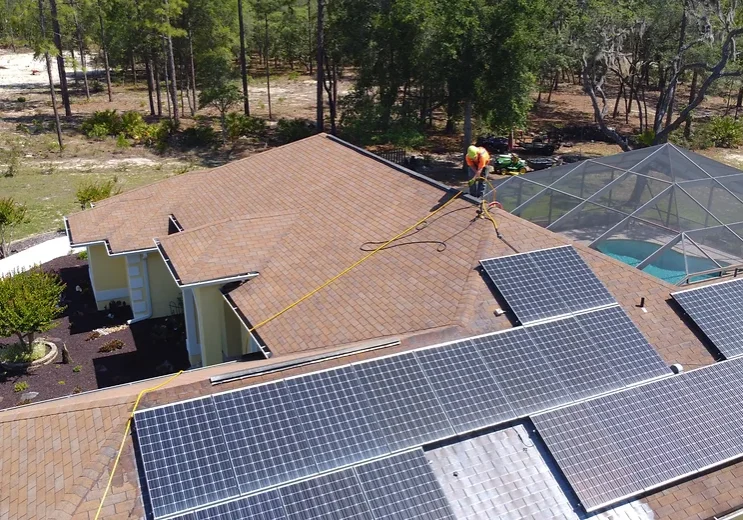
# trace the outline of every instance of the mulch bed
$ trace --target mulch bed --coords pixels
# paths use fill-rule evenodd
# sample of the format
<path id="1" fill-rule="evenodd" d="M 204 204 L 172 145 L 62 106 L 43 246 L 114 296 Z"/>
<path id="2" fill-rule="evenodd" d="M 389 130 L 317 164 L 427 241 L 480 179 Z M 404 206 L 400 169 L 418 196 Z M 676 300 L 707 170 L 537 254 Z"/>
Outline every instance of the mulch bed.
<path id="1" fill-rule="evenodd" d="M 22 404 L 21 395 L 27 392 L 39 392 L 33 402 L 140 380 L 170 373 L 189 367 L 185 343 L 185 329 L 182 316 L 176 316 L 147 320 L 125 327 L 121 330 L 97 337 L 91 332 L 95 329 L 125 325 L 131 314 L 127 306 L 115 309 L 113 313 L 97 310 L 89 279 L 87 261 L 72 255 L 43 264 L 42 269 L 58 273 L 67 285 L 63 297 L 66 309 L 55 328 L 41 335 L 57 344 L 60 353 L 54 362 L 25 373 L 4 373 L 0 368 L 0 409 Z M 113 340 L 123 341 L 123 346 L 110 352 L 99 352 L 100 347 Z M 61 350 L 63 345 L 67 346 L 71 359 L 70 364 L 61 364 Z M 14 384 L 26 381 L 28 388 L 20 392 L 14 392 Z M 0 346 L 14 342 L 14 338 L 0 338 Z"/>

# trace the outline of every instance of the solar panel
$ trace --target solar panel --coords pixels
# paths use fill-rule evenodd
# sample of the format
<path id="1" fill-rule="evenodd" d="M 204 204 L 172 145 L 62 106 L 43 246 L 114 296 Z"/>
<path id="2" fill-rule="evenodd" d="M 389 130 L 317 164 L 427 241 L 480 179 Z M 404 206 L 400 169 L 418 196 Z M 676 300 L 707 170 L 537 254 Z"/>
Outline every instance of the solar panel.
<path id="1" fill-rule="evenodd" d="M 243 494 L 315 473 L 318 469 L 303 433 L 301 425 L 284 382 L 279 382 L 256 386 L 213 396 L 241 493 Z"/>
<path id="2" fill-rule="evenodd" d="M 552 290 L 552 284 L 539 271 L 532 261 L 528 253 L 514 255 L 479 261 L 482 267 L 518 319 L 522 324 L 568 313 L 568 309 L 556 292 Z"/>
<path id="3" fill-rule="evenodd" d="M 551 283 L 551 288 L 565 304 L 571 313 L 616 303 L 614 298 L 572 246 L 566 246 L 557 248 L 535 251 L 528 254 L 539 271 Z"/>
<path id="4" fill-rule="evenodd" d="M 597 398 L 533 416 L 532 420 L 553 456 L 587 511 L 593 511 L 716 465 L 743 454 L 743 439 L 740 435 L 740 421 L 743 416 L 743 358 L 694 370 L 688 373 L 662 379 Z"/>
<path id="5" fill-rule="evenodd" d="M 308 480 L 295 483 L 280 489 L 288 520 L 374 520 L 363 492 L 352 468 L 342 471 L 324 475 Z"/>
<path id="6" fill-rule="evenodd" d="M 616 301 L 571 245 L 556 248 L 530 252 L 484 260 L 480 262 L 485 271 L 518 319 L 523 324 L 612 304 Z"/>
<path id="7" fill-rule="evenodd" d="M 642 334 L 623 309 L 617 306 L 577 315 L 576 319 L 593 343 L 596 352 L 603 356 L 610 366 L 611 370 L 625 386 L 667 374 L 668 369 L 666 364 Z"/>
<path id="8" fill-rule="evenodd" d="M 206 398 L 177 403 L 166 407 L 148 409 L 135 414 L 135 430 L 153 516 L 157 518 L 228 498 L 238 493 L 235 473 L 226 450 L 225 442 L 212 398 Z"/>
<path id="9" fill-rule="evenodd" d="M 454 520 L 453 512 L 422 450 L 419 449 L 391 457 L 371 462 L 354 468 L 372 512 L 377 519 L 433 520 Z"/>
<path id="10" fill-rule="evenodd" d="M 355 365 L 364 391 L 372 404 L 375 418 L 382 427 L 385 439 L 391 451 L 407 448 L 451 436 L 454 432 L 433 390 L 427 380 L 413 353 L 399 355 L 366 362 Z"/>
<path id="11" fill-rule="evenodd" d="M 287 379 L 286 383 L 291 395 L 298 418 L 319 470 L 323 471 L 343 466 L 388 453 L 389 449 L 384 440 L 381 430 L 374 417 L 371 406 L 365 394 L 358 391 L 360 384 L 355 370 L 351 365 L 341 368 Z"/>
<path id="12" fill-rule="evenodd" d="M 286 516 L 282 499 L 278 490 L 274 489 L 267 492 L 214 506 L 171 519 L 173 520 L 285 520 Z"/>
<path id="13" fill-rule="evenodd" d="M 469 340 L 447 346 L 416 351 L 415 355 L 423 369 L 437 397 L 456 432 L 461 433 L 514 418 L 514 413 L 498 385 L 474 345 Z"/>
<path id="14" fill-rule="evenodd" d="M 515 328 L 507 332 L 473 339 L 473 343 L 484 360 L 487 368 L 498 383 L 505 397 L 517 416 L 525 416 L 532 412 L 559 404 L 566 391 L 549 363 L 542 355 L 526 328 Z"/>
<path id="15" fill-rule="evenodd" d="M 719 351 L 728 359 L 743 354 L 743 279 L 737 279 L 728 282 L 724 282 L 679 292 L 671 293 L 673 297 Z"/>

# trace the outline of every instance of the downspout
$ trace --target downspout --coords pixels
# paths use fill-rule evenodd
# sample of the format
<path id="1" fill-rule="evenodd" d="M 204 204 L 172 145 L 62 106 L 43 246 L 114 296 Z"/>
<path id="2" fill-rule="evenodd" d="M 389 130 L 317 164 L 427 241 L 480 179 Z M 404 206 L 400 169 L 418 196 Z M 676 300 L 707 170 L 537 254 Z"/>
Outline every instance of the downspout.
<path id="1" fill-rule="evenodd" d="M 127 324 L 130 325 L 151 318 L 153 313 L 151 297 L 147 261 L 148 253 L 140 253 L 140 259 L 142 267 L 142 271 L 144 282 L 143 290 L 145 291 L 147 296 L 148 310 L 147 314 L 127 321 Z"/>

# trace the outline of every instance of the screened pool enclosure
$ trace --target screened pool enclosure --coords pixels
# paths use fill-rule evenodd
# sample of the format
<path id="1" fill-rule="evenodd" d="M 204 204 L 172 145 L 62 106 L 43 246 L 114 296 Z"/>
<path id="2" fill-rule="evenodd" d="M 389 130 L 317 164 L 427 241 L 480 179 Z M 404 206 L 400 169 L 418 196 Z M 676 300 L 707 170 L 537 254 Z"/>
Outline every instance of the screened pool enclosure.
<path id="1" fill-rule="evenodd" d="M 498 178 L 493 182 L 497 199 L 507 211 L 580 242 L 674 284 L 681 285 L 728 273 L 743 265 L 743 172 L 669 143 L 606 157 L 596 158 L 512 177 Z M 492 192 L 485 197 L 492 201 Z"/>

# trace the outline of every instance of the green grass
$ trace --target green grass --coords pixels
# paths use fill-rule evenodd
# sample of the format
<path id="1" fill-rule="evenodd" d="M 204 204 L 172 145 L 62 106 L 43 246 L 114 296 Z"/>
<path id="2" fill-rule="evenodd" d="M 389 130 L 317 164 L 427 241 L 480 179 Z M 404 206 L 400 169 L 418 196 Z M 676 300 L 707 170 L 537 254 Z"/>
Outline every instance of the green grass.
<path id="1" fill-rule="evenodd" d="M 0 361 L 12 363 L 26 363 L 34 361 L 41 358 L 46 355 L 47 349 L 46 345 L 42 343 L 34 343 L 33 348 L 30 352 L 24 347 L 16 343 L 5 348 L 0 349 Z"/>

